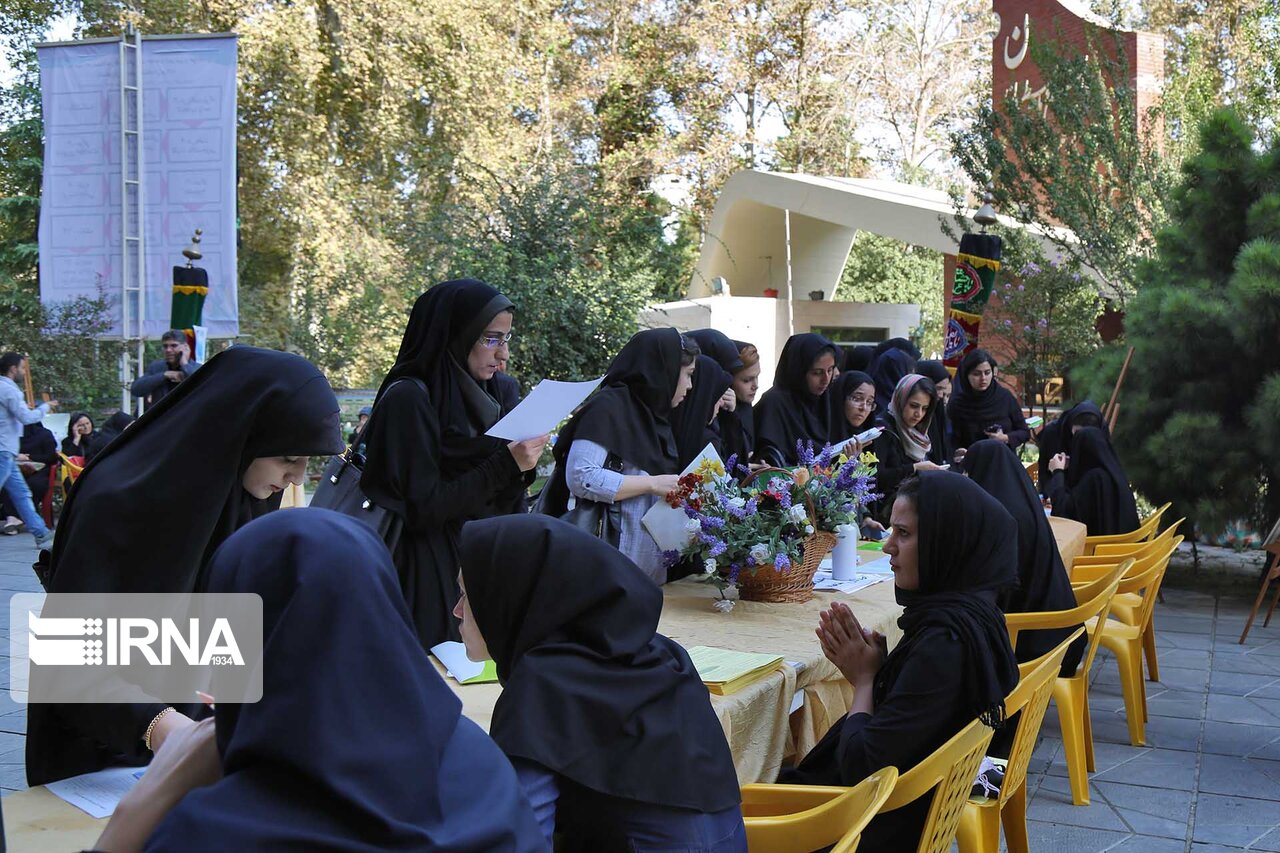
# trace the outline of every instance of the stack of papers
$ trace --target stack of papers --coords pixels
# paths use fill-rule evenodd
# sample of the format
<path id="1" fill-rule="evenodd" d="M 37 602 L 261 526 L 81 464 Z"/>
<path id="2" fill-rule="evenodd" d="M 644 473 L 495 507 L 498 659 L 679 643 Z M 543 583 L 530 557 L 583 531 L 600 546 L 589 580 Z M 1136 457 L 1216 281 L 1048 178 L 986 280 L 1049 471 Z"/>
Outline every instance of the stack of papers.
<path id="1" fill-rule="evenodd" d="M 814 576 L 814 586 L 815 590 L 837 591 L 846 594 L 850 594 L 890 579 L 891 575 L 879 573 L 858 572 L 852 579 L 840 580 L 833 579 L 830 570 L 819 570 Z"/>
<path id="2" fill-rule="evenodd" d="M 495 662 L 491 660 L 478 663 L 467 658 L 464 643 L 450 641 L 439 644 L 431 648 L 431 652 L 445 667 L 448 675 L 462 684 L 494 683 L 498 681 Z"/>
<path id="3" fill-rule="evenodd" d="M 114 767 L 49 783 L 47 789 L 61 799 L 97 819 L 109 817 L 113 814 L 119 802 L 133 787 L 145 772 L 146 768 L 130 767 Z"/>
<path id="4" fill-rule="evenodd" d="M 718 695 L 729 695 L 780 669 L 784 659 L 778 655 L 742 652 L 703 646 L 696 646 L 688 649 L 688 653 L 700 677 L 711 693 Z"/>

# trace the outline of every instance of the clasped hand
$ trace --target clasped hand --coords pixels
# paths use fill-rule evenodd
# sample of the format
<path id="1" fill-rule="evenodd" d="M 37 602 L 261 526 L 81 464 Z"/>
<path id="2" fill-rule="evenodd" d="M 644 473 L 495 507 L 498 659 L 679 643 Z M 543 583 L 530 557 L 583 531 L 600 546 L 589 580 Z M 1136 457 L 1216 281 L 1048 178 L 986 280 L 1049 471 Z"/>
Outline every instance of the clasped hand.
<path id="1" fill-rule="evenodd" d="M 840 602 L 833 602 L 830 608 L 820 613 L 820 623 L 816 631 L 825 655 L 855 687 L 868 689 L 887 656 L 887 643 L 884 636 L 875 631 L 868 631 L 862 627 L 848 606 Z"/>

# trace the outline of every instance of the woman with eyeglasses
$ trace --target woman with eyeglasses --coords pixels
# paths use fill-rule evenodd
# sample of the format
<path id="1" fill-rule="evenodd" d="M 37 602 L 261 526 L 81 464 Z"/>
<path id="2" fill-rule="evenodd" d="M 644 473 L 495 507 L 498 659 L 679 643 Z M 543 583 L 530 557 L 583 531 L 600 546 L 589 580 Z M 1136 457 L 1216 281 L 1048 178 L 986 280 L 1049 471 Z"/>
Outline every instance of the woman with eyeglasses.
<path id="1" fill-rule="evenodd" d="M 381 385 L 365 432 L 366 460 L 360 486 L 371 501 L 398 514 L 405 524 L 392 558 L 421 643 L 426 648 L 459 636 L 451 612 L 458 598 L 456 541 L 465 521 L 517 512 L 548 437 L 512 442 L 484 435 L 503 411 L 494 377 L 506 357 L 513 330 L 514 305 L 508 298 L 484 282 L 464 278 L 437 284 L 419 297 L 412 310 L 396 362 Z"/>
<path id="2" fill-rule="evenodd" d="M 762 397 L 755 411 L 756 435 L 755 460 L 771 466 L 788 467 L 798 465 L 798 443 L 820 448 L 828 442 L 832 417 L 829 407 L 828 391 L 837 373 L 837 359 L 841 355 L 837 346 L 826 338 L 811 332 L 790 336 L 784 347 L 774 377 L 774 385 Z"/>
<path id="3" fill-rule="evenodd" d="M 832 409 L 830 440 L 833 444 L 843 441 L 866 431 L 875 425 L 876 400 L 874 382 L 868 374 L 859 370 L 850 370 L 840 374 L 834 382 L 830 396 Z M 864 448 L 860 446 L 849 450 L 859 453 Z"/>
<path id="4" fill-rule="evenodd" d="M 658 585 L 667 581 L 667 567 L 660 548 L 641 522 L 646 511 L 678 485 L 679 450 L 670 415 L 689 394 L 700 349 L 697 343 L 672 327 L 638 331 L 612 361 L 602 383 L 558 435 L 554 451 L 556 468 L 538 501 L 537 511 L 567 520 L 606 540 L 629 558 Z M 598 508 L 609 521 L 604 527 L 583 523 L 590 515 L 582 510 L 593 503 L 605 505 Z"/>
<path id="5" fill-rule="evenodd" d="M 974 349 L 963 358 L 957 373 L 958 391 L 947 406 L 956 448 L 962 451 L 977 441 L 987 438 L 1005 443 L 1015 451 L 1030 438 L 1030 433 L 1020 405 L 1014 395 L 998 382 L 998 363 L 986 349 Z"/>

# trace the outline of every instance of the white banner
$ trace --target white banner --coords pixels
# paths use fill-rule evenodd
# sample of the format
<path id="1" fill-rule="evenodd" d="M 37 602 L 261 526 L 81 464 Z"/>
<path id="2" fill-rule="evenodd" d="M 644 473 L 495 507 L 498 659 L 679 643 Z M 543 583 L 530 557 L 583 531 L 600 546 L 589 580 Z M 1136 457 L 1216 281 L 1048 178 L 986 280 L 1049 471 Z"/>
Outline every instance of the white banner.
<path id="1" fill-rule="evenodd" d="M 208 270 L 210 289 L 202 318 L 211 338 L 235 337 L 238 333 L 236 234 L 236 38 L 230 36 L 144 38 L 142 52 L 144 217 L 146 260 L 144 335 L 155 339 L 169 327 L 173 266 L 186 263 L 181 253 L 197 227 L 203 229 L 201 266 Z M 38 47 L 46 138 L 39 240 L 41 299 L 48 304 L 104 290 L 113 299 L 113 336 L 120 335 L 122 280 L 120 43 L 113 41 Z"/>

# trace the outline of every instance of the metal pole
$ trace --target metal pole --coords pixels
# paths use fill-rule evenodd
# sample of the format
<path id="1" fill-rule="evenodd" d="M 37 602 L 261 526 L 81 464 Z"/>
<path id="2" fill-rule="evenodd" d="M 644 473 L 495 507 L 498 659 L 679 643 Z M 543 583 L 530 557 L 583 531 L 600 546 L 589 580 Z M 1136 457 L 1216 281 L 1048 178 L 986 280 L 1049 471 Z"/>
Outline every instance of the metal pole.
<path id="1" fill-rule="evenodd" d="M 792 258 L 790 211 L 784 208 L 784 224 L 786 256 L 786 287 L 788 336 L 795 335 L 793 299 Z"/>

